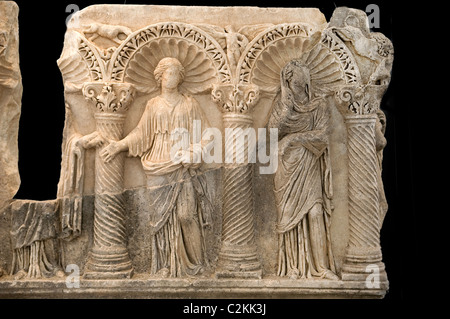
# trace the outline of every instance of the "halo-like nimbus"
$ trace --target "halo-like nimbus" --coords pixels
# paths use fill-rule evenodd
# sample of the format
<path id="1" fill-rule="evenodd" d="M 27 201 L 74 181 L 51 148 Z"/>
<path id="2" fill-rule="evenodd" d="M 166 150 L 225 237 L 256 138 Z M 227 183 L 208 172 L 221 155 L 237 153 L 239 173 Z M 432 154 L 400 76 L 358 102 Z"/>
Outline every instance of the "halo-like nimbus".
<path id="1" fill-rule="evenodd" d="M 360 76 L 356 64 L 353 60 L 352 56 L 345 52 L 345 46 L 341 46 L 335 37 L 326 33 L 315 32 L 310 37 L 302 36 L 297 36 L 285 37 L 273 42 L 262 50 L 255 58 L 252 68 L 248 77 L 248 81 L 259 86 L 261 92 L 271 95 L 277 93 L 280 87 L 280 72 L 289 61 L 296 59 L 310 69 L 312 87 L 329 90 L 336 86 L 357 81 Z"/>
<path id="2" fill-rule="evenodd" d="M 132 83 L 139 92 L 147 94 L 152 93 L 159 90 L 154 77 L 154 71 L 160 60 L 166 57 L 170 57 L 178 59 L 185 68 L 185 77 L 180 86 L 180 90 L 192 94 L 200 93 L 210 88 L 212 84 L 216 82 L 217 72 L 207 54 L 197 46 L 183 39 L 165 38 L 161 38 L 150 42 L 141 48 L 133 57 L 130 61 L 124 77 L 125 82 Z"/>

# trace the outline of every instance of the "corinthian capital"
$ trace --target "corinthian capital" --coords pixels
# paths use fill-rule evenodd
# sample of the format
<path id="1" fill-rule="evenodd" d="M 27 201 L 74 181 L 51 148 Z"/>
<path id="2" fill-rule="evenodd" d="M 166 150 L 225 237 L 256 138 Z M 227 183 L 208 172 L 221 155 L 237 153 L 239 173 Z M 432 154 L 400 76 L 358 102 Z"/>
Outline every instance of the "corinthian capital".
<path id="1" fill-rule="evenodd" d="M 128 83 L 95 82 L 90 82 L 83 85 L 82 91 L 85 98 L 95 103 L 96 112 L 122 114 L 126 112 L 134 96 L 134 89 L 132 85 Z"/>
<path id="2" fill-rule="evenodd" d="M 346 86 L 337 91 L 336 96 L 340 110 L 344 114 L 351 114 L 364 115 L 376 113 L 380 108 L 380 104 L 387 87 L 386 85 L 377 85 L 370 84 L 363 86 Z"/>
<path id="3" fill-rule="evenodd" d="M 244 114 L 248 112 L 250 108 L 256 104 L 259 98 L 259 86 L 252 84 L 219 84 L 213 86 L 212 94 L 212 98 L 218 105 L 223 112 L 228 113 L 235 113 Z"/>

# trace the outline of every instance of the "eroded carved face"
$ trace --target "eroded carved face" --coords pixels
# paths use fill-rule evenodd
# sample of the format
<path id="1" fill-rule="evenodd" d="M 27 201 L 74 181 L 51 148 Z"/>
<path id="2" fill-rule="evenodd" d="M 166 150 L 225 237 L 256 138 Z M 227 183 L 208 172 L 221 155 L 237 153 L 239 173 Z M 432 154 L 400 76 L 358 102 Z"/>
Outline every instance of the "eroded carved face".
<path id="1" fill-rule="evenodd" d="M 176 65 L 170 65 L 164 72 L 161 79 L 161 86 L 164 88 L 172 89 L 177 87 L 180 83 L 182 79 L 179 69 Z"/>
<path id="2" fill-rule="evenodd" d="M 309 73 L 302 67 L 291 67 L 286 74 L 287 84 L 289 88 L 292 93 L 294 101 L 297 103 L 304 104 L 309 101 L 309 92 L 310 88 Z"/>

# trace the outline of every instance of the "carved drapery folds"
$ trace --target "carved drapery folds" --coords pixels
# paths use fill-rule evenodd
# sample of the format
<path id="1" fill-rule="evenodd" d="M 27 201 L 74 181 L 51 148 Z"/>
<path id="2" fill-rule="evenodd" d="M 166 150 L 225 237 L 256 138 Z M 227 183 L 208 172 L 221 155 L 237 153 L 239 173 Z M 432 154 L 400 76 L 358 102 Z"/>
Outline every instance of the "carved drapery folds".
<path id="1" fill-rule="evenodd" d="M 234 84 L 220 85 L 213 86 L 212 97 L 223 113 L 223 122 L 225 130 L 235 130 L 244 135 L 247 129 L 253 128 L 253 118 L 251 114 L 251 107 L 257 104 L 261 95 L 274 94 L 280 86 L 279 75 L 282 68 L 286 63 L 314 45 L 320 36 L 320 32 L 314 27 L 307 24 L 292 23 L 266 27 L 260 31 L 242 52 L 235 73 Z M 224 194 L 222 244 L 219 259 L 221 268 L 218 277 L 261 277 L 262 272 L 259 258 L 254 241 L 253 163 L 245 162 L 241 164 L 225 164 L 224 169 Z M 232 147 L 239 137 L 225 139 L 225 149 L 234 151 L 231 157 L 235 158 L 234 152 L 242 152 L 248 155 L 251 151 L 246 143 L 243 150 Z"/>
<path id="2" fill-rule="evenodd" d="M 125 91 L 117 92 L 118 98 L 112 87 L 118 83 L 128 83 L 133 86 L 138 94 L 152 94 L 158 90 L 153 73 L 158 62 L 165 57 L 173 57 L 179 60 L 185 69 L 185 78 L 179 90 L 191 94 L 211 92 L 211 98 L 218 106 L 222 113 L 224 128 L 243 132 L 253 126 L 252 108 L 258 105 L 260 97 L 274 98 L 280 88 L 280 72 L 289 61 L 297 60 L 310 70 L 310 80 L 316 96 L 335 96 L 339 110 L 344 114 L 348 122 L 350 211 L 350 246 L 355 245 L 359 219 L 351 215 L 365 203 L 372 197 L 360 198 L 351 194 L 352 190 L 362 187 L 372 194 L 378 188 L 375 167 L 370 167 L 367 171 L 375 171 L 375 175 L 365 179 L 374 187 L 365 188 L 354 181 L 364 179 L 361 174 L 354 173 L 360 165 L 354 154 L 366 148 L 373 148 L 373 142 L 354 140 L 364 135 L 374 136 L 374 120 L 367 119 L 363 115 L 376 113 L 389 80 L 389 68 L 392 63 L 390 41 L 381 35 L 370 35 L 369 31 L 362 33 L 376 49 L 368 49 L 360 45 L 358 26 L 336 22 L 336 17 L 325 30 L 320 26 L 303 23 L 291 23 L 276 25 L 260 25 L 251 32 L 243 28 L 237 32 L 208 25 L 193 25 L 181 23 L 158 23 L 134 32 L 125 32 L 126 37 L 113 48 L 100 50 L 90 41 L 79 35 L 78 55 L 73 61 L 83 61 L 87 71 L 75 70 L 74 64 L 61 59 L 60 65 L 68 87 L 78 88 L 87 78 L 98 83 L 105 82 L 100 91 L 89 90 L 89 85 L 84 85 L 83 94 L 95 103 L 97 124 L 100 129 L 108 117 L 108 126 L 110 130 L 117 125 L 119 115 L 112 116 L 103 114 L 104 111 L 115 113 L 122 103 L 127 104 L 129 97 Z M 253 163 L 225 163 L 223 177 L 223 217 L 221 250 L 219 256 L 219 273 L 223 276 L 261 277 L 261 267 L 254 238 L 253 193 Z M 370 77 L 360 73 L 361 56 L 365 56 L 375 67 Z M 248 155 L 248 149 L 240 150 L 233 147 L 238 135 L 224 141 L 224 147 Z M 362 132 L 356 132 L 352 126 L 359 121 L 372 124 Z M 367 163 L 373 163 L 377 156 L 375 149 Z M 379 225 L 374 221 L 366 225 Z M 96 183 L 98 189 L 104 187 Z M 354 127 L 359 130 L 361 124 Z M 374 226 L 367 233 L 373 232 Z"/>
<path id="3" fill-rule="evenodd" d="M 83 261 L 85 279 L 115 279 L 130 278 L 144 268 L 151 280 L 162 281 L 167 262 L 158 264 L 158 260 L 181 258 L 188 264 L 198 253 L 189 247 L 180 249 L 180 237 L 187 242 L 196 236 L 183 226 L 195 221 L 201 228 L 201 253 L 208 267 L 191 273 L 174 270 L 178 277 L 254 278 L 258 284 L 274 284 L 273 276 L 278 275 L 277 284 L 304 289 L 302 279 L 314 277 L 324 281 L 309 290 L 316 292 L 325 286 L 364 290 L 368 266 L 378 266 L 383 291 L 388 287 L 380 246 L 380 230 L 387 208 L 381 178 L 382 154 L 384 146 L 385 118 L 380 108 L 381 100 L 389 84 L 393 58 L 393 44 L 384 36 L 367 29 L 365 12 L 339 7 L 327 25 L 322 18 L 310 22 L 294 22 L 298 17 L 266 24 L 220 25 L 168 21 L 149 24 L 110 25 L 111 18 L 67 29 L 65 50 L 58 62 L 63 78 L 66 97 L 66 127 L 64 133 L 62 171 L 57 200 L 39 204 L 17 202 L 12 237 L 15 243 L 13 272 L 32 277 L 59 274 L 61 265 L 42 252 L 58 239 L 64 248 L 76 246 L 78 241 L 90 242 Z M 190 127 L 192 118 L 208 120 L 217 137 L 222 127 L 220 177 L 204 163 L 169 162 L 174 158 L 153 157 L 153 153 L 168 154 L 174 137 L 172 129 Z M 255 174 L 255 155 L 263 145 L 255 142 L 261 129 L 278 128 L 277 160 L 284 166 L 267 179 Z M 150 194 L 182 199 L 166 202 L 175 208 L 156 241 L 147 234 L 161 204 L 147 205 Z M 37 222 L 47 216 L 53 228 L 41 223 L 47 232 L 33 233 L 27 215 Z M 222 209 L 220 216 L 201 183 L 189 185 L 197 177 L 202 178 Z M 192 152 L 197 145 L 183 134 L 192 156 L 203 157 L 209 144 L 201 142 L 201 152 Z M 81 229 L 89 219 L 84 217 L 93 200 L 93 220 L 89 230 Z M 0 31 L 0 60 L 5 52 L 5 37 Z M 20 242 L 24 228 L 36 240 Z M 179 196 L 175 187 L 168 196 L 163 189 L 177 185 L 185 192 Z M 207 202 L 210 216 L 203 221 L 201 211 Z M 173 179 L 172 169 L 175 165 L 184 178 Z M 166 58 L 172 58 L 172 65 L 157 67 Z M 154 165 L 157 174 L 149 174 L 150 168 L 143 163 Z M 349 184 L 334 192 L 344 180 Z M 336 238 L 349 240 L 335 245 Z M 334 234 L 335 229 L 344 230 L 345 234 Z M 203 232 L 211 224 L 213 232 Z M 199 109 L 206 116 L 195 116 Z M 257 232 L 270 229 L 267 235 Z M 268 185 L 255 184 L 257 179 Z M 53 204 L 51 214 L 45 211 Z M 174 280 L 174 287 L 183 280 Z M 0 71 L 0 90 L 3 84 Z M 262 190 L 271 194 L 258 194 Z"/>
<path id="4" fill-rule="evenodd" d="M 117 141 L 122 138 L 123 128 L 127 108 L 133 94 L 152 94 L 160 90 L 154 76 L 155 68 L 162 59 L 169 57 L 177 59 L 183 65 L 183 80 L 179 88 L 182 93 L 196 94 L 211 90 L 213 83 L 231 83 L 231 76 L 225 53 L 213 38 L 202 30 L 194 26 L 181 23 L 159 23 L 131 33 L 118 47 L 102 51 L 80 34 L 74 34 L 78 41 L 78 57 L 62 57 L 59 62 L 66 85 L 68 93 L 76 92 L 81 86 L 84 97 L 94 103 L 95 109 L 96 130 L 106 142 L 110 140 Z M 124 153 L 120 154 L 107 164 L 99 155 L 103 147 L 98 147 L 95 164 L 96 177 L 95 188 L 96 195 L 95 202 L 94 243 L 86 268 L 85 278 L 111 278 L 130 277 L 132 270 L 126 247 L 127 239 L 125 224 L 126 215 L 122 193 Z M 84 63 L 85 71 L 75 70 L 73 60 Z M 242 108 L 248 107 L 253 100 L 249 96 L 248 101 Z M 87 75 L 92 83 L 85 83 Z"/>

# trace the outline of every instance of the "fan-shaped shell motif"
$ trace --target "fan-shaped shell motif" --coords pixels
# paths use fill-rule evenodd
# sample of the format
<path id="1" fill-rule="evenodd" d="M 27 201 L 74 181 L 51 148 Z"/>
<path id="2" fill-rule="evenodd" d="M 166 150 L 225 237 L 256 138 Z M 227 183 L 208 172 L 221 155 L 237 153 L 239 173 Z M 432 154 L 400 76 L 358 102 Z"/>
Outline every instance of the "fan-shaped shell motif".
<path id="1" fill-rule="evenodd" d="M 321 35 L 318 31 L 309 37 L 301 35 L 280 38 L 279 40 L 273 42 L 262 48 L 258 42 L 254 41 L 253 47 L 248 50 L 247 57 L 253 55 L 253 60 L 247 58 L 253 66 L 243 63 L 240 72 L 240 81 L 249 82 L 259 85 L 260 91 L 275 95 L 280 86 L 280 73 L 284 66 L 291 60 L 298 59 L 310 69 L 312 87 L 327 90 L 342 84 L 359 82 L 360 78 L 359 71 L 352 55 L 347 52 L 345 45 L 341 45 L 340 41 L 334 36 L 325 32 Z"/>
<path id="2" fill-rule="evenodd" d="M 308 67 L 310 71 L 311 81 L 311 86 L 315 88 L 323 86 L 333 86 L 345 84 L 345 71 L 340 64 L 334 55 L 330 54 L 330 52 L 327 48 L 320 44 L 312 50 L 308 52 L 301 58 L 301 62 Z"/>
<path id="3" fill-rule="evenodd" d="M 305 51 L 311 49 L 311 47 L 317 39 L 302 37 L 291 37 L 289 38 L 284 38 L 267 47 L 260 55 L 254 65 L 250 78 L 251 78 L 251 82 L 259 86 L 261 91 L 264 91 L 270 93 L 275 93 L 280 86 L 280 73 L 283 67 L 291 60 L 300 58 Z"/>
<path id="4" fill-rule="evenodd" d="M 73 58 L 65 59 L 60 61 L 59 65 L 63 78 L 65 85 L 70 85 L 71 84 L 76 87 L 81 87 L 86 82 L 90 80 L 90 77 L 88 68 L 80 67 L 83 62 L 80 56 Z"/>
<path id="5" fill-rule="evenodd" d="M 183 82 L 180 86 L 180 90 L 184 90 L 193 94 L 202 92 L 210 88 L 212 84 L 216 82 L 217 72 L 212 63 L 204 51 L 197 46 L 183 39 L 167 38 L 161 38 L 148 43 L 139 50 L 131 59 L 125 72 L 124 81 L 133 84 L 138 91 L 144 93 L 151 93 L 158 89 L 156 81 L 154 77 L 154 71 L 160 60 L 166 57 L 172 57 L 178 59 L 185 68 L 185 77 Z"/>
<path id="6" fill-rule="evenodd" d="M 91 80 L 90 71 L 83 60 L 80 54 L 75 54 L 70 56 L 62 58 L 58 60 L 58 65 L 62 75 L 65 86 L 66 91 L 70 91 L 72 89 L 76 91 L 81 89 L 84 83 Z"/>

